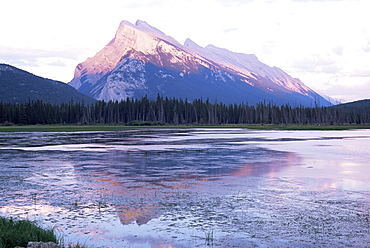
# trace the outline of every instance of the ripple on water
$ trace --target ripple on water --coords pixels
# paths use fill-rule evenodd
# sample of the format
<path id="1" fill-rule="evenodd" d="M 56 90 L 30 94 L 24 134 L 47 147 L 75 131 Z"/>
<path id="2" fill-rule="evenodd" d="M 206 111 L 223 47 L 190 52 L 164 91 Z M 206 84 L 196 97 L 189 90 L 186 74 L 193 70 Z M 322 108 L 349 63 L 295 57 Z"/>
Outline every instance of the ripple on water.
<path id="1" fill-rule="evenodd" d="M 368 207 L 370 202 L 370 180 L 368 171 L 369 151 L 363 147 L 369 142 L 369 131 L 332 131 L 328 132 L 256 131 L 241 129 L 172 129 L 168 130 L 146 130 L 127 132 L 29 133 L 5 133 L 0 136 L 0 214 L 8 216 L 16 216 L 38 221 L 43 225 L 55 227 L 66 241 L 80 242 L 95 247 L 161 247 L 171 245 L 175 247 L 252 247 L 291 246 L 306 247 L 329 246 L 365 246 L 369 243 L 370 215 Z"/>

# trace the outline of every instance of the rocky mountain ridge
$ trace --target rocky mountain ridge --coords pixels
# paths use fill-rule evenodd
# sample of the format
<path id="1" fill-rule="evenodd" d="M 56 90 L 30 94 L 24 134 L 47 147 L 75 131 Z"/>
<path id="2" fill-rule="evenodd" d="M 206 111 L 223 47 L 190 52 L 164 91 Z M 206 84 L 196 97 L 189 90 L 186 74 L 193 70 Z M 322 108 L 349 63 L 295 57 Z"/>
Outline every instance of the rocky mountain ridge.
<path id="1" fill-rule="evenodd" d="M 140 98 L 146 95 L 150 98 L 154 98 L 159 94 L 163 96 L 181 98 L 191 100 L 198 98 L 208 98 L 212 101 L 220 101 L 226 103 L 243 103 L 254 104 L 264 101 L 272 102 L 276 104 L 291 104 L 308 106 L 325 105 L 331 105 L 328 101 L 305 85 L 298 79 L 294 79 L 279 68 L 269 66 L 259 61 L 255 55 L 237 53 L 210 45 L 204 48 L 199 46 L 188 38 L 183 46 L 174 39 L 143 21 L 137 21 L 135 25 L 123 20 L 120 25 L 113 40 L 94 56 L 79 64 L 76 68 L 74 77 L 69 84 L 83 93 L 100 100 L 122 100 L 128 98 Z"/>

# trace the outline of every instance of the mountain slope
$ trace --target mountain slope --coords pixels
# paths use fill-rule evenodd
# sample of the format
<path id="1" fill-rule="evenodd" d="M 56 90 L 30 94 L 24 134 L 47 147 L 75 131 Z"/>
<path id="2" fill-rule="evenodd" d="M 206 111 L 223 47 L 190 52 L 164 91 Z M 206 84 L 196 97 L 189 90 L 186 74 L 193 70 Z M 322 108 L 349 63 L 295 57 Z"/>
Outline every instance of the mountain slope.
<path id="1" fill-rule="evenodd" d="M 192 100 L 199 98 L 208 98 L 212 101 L 219 101 L 225 103 L 242 103 L 255 104 L 263 101 L 272 102 L 276 104 L 288 104 L 309 106 L 324 105 L 331 105 L 328 101 L 298 80 L 294 79 L 284 72 L 276 67 L 272 68 L 260 62 L 255 55 L 251 55 L 236 53 L 210 45 L 204 48 L 197 45 L 189 39 L 182 45 L 172 38 L 153 27 L 142 21 L 137 21 L 135 25 L 124 20 L 120 25 L 113 40 L 93 57 L 80 64 L 76 68 L 74 77 L 69 84 L 83 93 L 100 100 L 121 100 L 129 97 L 140 98 L 146 95 L 150 98 L 155 98 L 158 94 L 169 97 L 174 97 Z"/>
<path id="2" fill-rule="evenodd" d="M 64 83 L 36 76 L 28 72 L 6 64 L 0 64 L 0 101 L 6 103 L 25 103 L 31 100 L 41 100 L 45 102 L 57 103 L 68 102 L 72 100 L 75 102 L 81 102 L 83 101 L 88 104 L 94 102 L 95 100 L 82 94 L 72 87 Z"/>
<path id="3" fill-rule="evenodd" d="M 305 95 L 314 92 L 306 86 L 298 79 L 294 79 L 277 67 L 272 68 L 261 62 L 258 59 L 254 54 L 246 54 L 236 53 L 210 45 L 204 48 L 199 46 L 187 38 L 184 46 L 187 51 L 194 54 L 194 53 L 211 60 L 219 64 L 257 79 L 268 79 L 270 80 L 269 84 L 264 86 L 273 88 L 277 86 L 281 86 L 289 91 L 293 91 Z M 254 85 L 257 87 L 263 87 L 262 83 L 261 85 Z"/>
<path id="4" fill-rule="evenodd" d="M 369 113 L 370 107 L 370 99 L 362 99 L 364 100 L 353 101 L 355 102 L 350 102 L 342 104 L 339 104 L 335 106 L 333 106 L 333 108 L 354 111 L 366 113 Z"/>

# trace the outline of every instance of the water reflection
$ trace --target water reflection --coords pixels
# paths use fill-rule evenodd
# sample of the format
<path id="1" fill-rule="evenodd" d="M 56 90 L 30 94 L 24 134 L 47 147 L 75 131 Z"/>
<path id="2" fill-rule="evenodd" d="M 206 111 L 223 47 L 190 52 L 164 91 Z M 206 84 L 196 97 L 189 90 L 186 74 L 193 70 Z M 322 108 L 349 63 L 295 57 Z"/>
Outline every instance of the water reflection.
<path id="1" fill-rule="evenodd" d="M 274 160 L 263 162 L 245 163 L 242 168 L 239 169 L 230 174 L 231 176 L 236 177 L 259 176 L 264 175 L 268 177 L 274 177 L 282 170 L 287 167 L 300 165 L 302 159 L 294 153 L 285 152 L 287 153 L 274 153 L 273 156 Z"/>
<path id="2" fill-rule="evenodd" d="M 201 129 L 174 130 L 145 130 L 126 132 L 108 132 L 0 134 L 0 212 L 8 215 L 27 216 L 34 215 L 38 220 L 58 226 L 65 231 L 70 239 L 79 241 L 86 240 L 96 247 L 161 247 L 165 245 L 176 247 L 207 247 L 204 234 L 215 233 L 218 246 L 285 246 L 292 241 L 297 246 L 326 246 L 330 240 L 336 244 L 364 244 L 368 230 L 368 211 L 370 204 L 370 180 L 368 172 L 369 152 L 364 148 L 370 139 L 369 132 L 295 132 L 255 131 L 236 129 Z M 32 195 L 38 196 L 35 203 Z M 324 224 L 332 228 L 323 228 Z"/>
<path id="3" fill-rule="evenodd" d="M 148 223 L 151 219 L 156 218 L 161 214 L 161 204 L 170 197 L 179 193 L 179 189 L 184 190 L 193 190 L 198 188 L 206 181 L 233 180 L 237 177 L 245 177 L 252 176 L 259 177 L 265 175 L 272 176 L 278 171 L 290 166 L 294 166 L 300 161 L 299 157 L 292 153 L 275 151 L 252 147 L 226 146 L 215 148 L 202 148 L 198 146 L 194 150 L 189 144 L 190 148 L 164 151 L 142 151 L 122 151 L 122 147 L 117 147 L 104 153 L 81 153 L 72 160 L 75 170 L 89 176 L 93 181 L 89 187 L 105 188 L 100 192 L 108 196 L 112 195 L 116 197 L 115 205 L 122 224 L 127 225 L 134 222 L 140 225 Z"/>

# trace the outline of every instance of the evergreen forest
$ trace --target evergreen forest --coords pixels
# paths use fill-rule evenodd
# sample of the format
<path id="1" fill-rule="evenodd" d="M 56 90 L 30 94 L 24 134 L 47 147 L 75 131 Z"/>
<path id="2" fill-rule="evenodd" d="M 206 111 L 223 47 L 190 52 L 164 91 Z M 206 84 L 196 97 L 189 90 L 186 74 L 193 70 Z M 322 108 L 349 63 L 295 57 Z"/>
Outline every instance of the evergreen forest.
<path id="1" fill-rule="evenodd" d="M 208 100 L 198 99 L 190 102 L 186 99 L 164 98 L 158 95 L 155 100 L 151 100 L 146 97 L 139 99 L 128 99 L 121 101 L 97 101 L 92 104 L 86 104 L 82 102 L 54 103 L 30 100 L 26 103 L 0 103 L 0 125 L 7 125 L 63 124 L 86 125 L 108 124 L 133 125 L 208 125 L 231 124 L 297 124 L 301 125 L 310 124 L 335 125 L 358 124 L 370 124 L 370 104 L 355 108 L 338 106 L 325 107 L 308 107 L 298 106 L 294 107 L 287 105 L 277 106 L 271 103 L 262 102 L 256 105 L 212 103 Z"/>

